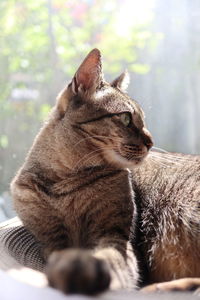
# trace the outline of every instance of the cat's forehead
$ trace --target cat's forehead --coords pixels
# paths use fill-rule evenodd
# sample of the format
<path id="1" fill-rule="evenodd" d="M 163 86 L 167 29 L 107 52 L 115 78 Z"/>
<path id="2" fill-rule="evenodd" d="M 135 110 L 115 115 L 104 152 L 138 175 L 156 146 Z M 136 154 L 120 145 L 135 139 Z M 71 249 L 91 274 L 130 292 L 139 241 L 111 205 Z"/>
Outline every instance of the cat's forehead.
<path id="1" fill-rule="evenodd" d="M 105 109 L 110 113 L 119 113 L 124 111 L 129 111 L 132 113 L 137 109 L 134 101 L 126 94 L 117 89 L 110 86 L 108 86 L 105 88 L 100 90 L 96 93 L 94 101 Z"/>

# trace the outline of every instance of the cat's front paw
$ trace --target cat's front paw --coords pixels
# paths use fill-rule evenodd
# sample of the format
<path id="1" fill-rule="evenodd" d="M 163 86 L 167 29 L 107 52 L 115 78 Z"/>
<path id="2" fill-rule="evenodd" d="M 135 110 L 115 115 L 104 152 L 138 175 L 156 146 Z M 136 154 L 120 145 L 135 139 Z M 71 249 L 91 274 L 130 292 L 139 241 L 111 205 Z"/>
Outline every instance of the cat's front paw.
<path id="1" fill-rule="evenodd" d="M 96 294 L 105 290 L 109 287 L 110 283 L 110 276 L 108 268 L 105 262 L 92 256 L 89 251 L 75 250 L 64 250 L 62 251 L 54 252 L 49 258 L 47 266 L 47 274 L 49 285 L 55 288 L 60 290 L 65 293 L 69 294 L 70 293 L 87 294 L 89 295 Z"/>

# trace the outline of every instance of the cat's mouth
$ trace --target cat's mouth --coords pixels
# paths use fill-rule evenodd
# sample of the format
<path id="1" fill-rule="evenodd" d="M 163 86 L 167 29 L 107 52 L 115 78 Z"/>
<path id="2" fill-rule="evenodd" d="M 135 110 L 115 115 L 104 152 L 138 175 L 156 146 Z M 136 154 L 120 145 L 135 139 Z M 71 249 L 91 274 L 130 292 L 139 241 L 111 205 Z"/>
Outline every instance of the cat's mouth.
<path id="1" fill-rule="evenodd" d="M 117 153 L 129 162 L 129 163 L 134 164 L 132 163 L 137 164 L 143 161 L 143 159 L 147 156 L 148 152 L 148 150 L 146 149 L 141 150 L 129 151 L 122 149 L 124 150 L 122 150 Z"/>
<path id="2" fill-rule="evenodd" d="M 149 152 L 146 146 L 141 147 L 139 148 L 135 146 L 126 145 L 126 147 L 121 147 L 118 149 L 107 150 L 106 153 L 106 155 L 110 162 L 115 164 L 120 165 L 124 167 L 132 167 L 141 163 L 145 158 L 148 154 Z"/>

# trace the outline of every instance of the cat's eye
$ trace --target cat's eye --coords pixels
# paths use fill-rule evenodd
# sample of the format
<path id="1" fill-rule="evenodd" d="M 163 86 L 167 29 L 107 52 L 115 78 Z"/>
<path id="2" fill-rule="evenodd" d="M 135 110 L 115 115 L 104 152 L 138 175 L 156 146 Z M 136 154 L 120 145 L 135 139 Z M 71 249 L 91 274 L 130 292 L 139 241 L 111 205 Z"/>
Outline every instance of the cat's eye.
<path id="1" fill-rule="evenodd" d="M 131 117 L 130 113 L 126 112 L 128 113 L 122 113 L 120 116 L 121 121 L 124 125 L 125 126 L 127 127 L 130 126 L 132 120 Z"/>

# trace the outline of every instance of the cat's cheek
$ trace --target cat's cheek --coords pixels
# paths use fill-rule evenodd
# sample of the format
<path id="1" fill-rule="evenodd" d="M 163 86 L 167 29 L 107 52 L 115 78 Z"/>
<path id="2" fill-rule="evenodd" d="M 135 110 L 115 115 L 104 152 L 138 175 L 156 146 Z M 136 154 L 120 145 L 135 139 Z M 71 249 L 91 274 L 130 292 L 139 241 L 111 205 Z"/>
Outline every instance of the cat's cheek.
<path id="1" fill-rule="evenodd" d="M 114 150 L 112 150 L 108 149 L 110 150 L 105 150 L 104 153 L 105 157 L 109 164 L 110 164 L 116 167 L 125 168 L 129 168 L 134 167 L 134 166 L 139 164 L 142 160 L 143 159 L 139 160 L 140 159 L 128 161 L 127 159 L 123 157 Z"/>

